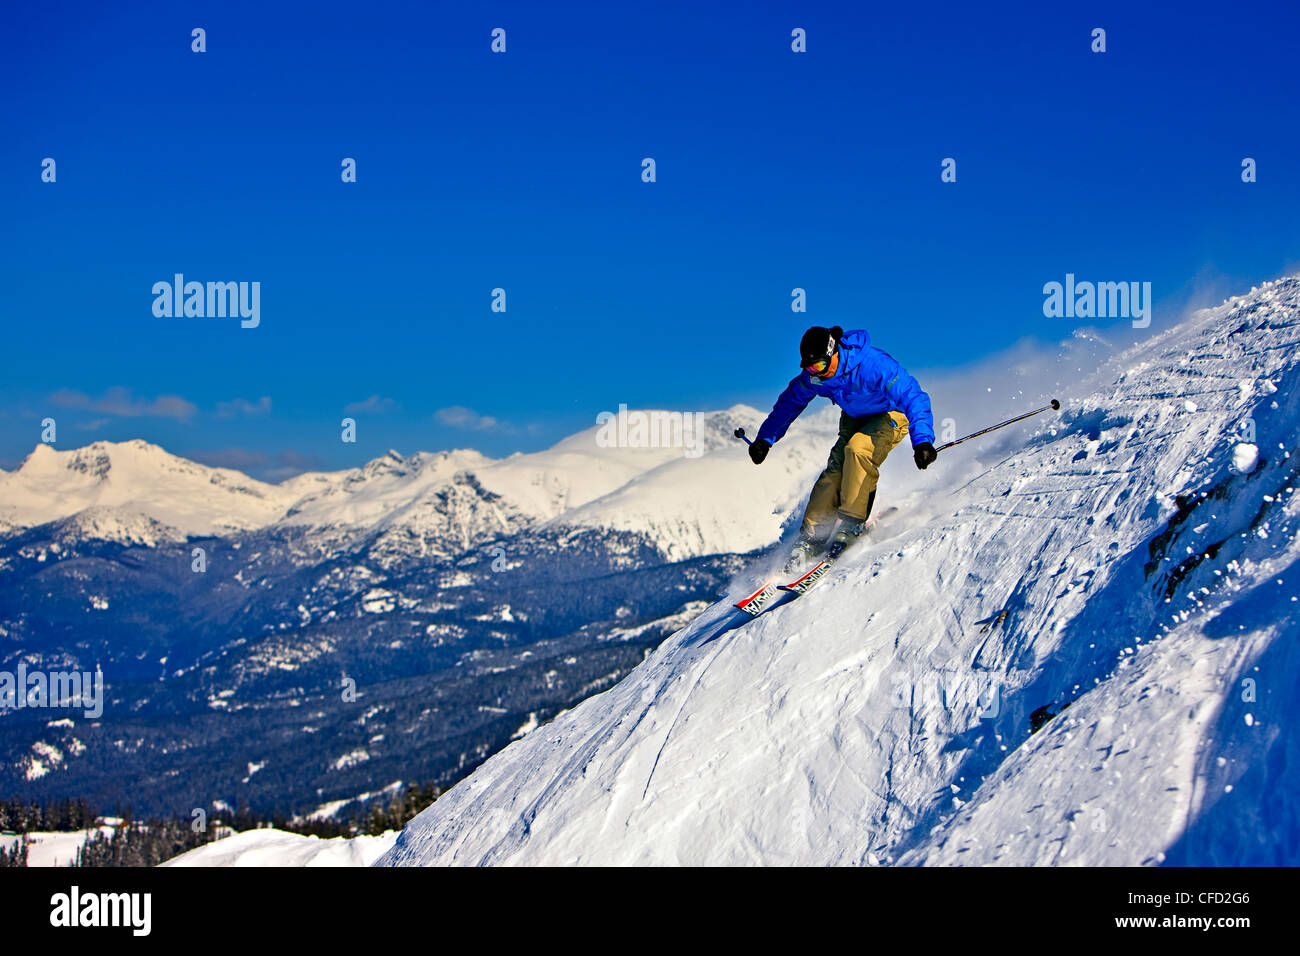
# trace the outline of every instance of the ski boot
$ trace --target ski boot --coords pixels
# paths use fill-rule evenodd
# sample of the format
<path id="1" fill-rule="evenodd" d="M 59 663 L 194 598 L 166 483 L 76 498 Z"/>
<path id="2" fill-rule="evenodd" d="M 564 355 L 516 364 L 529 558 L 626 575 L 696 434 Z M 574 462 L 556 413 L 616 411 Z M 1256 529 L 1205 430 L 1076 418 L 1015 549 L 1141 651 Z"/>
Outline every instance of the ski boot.
<path id="1" fill-rule="evenodd" d="M 802 569 L 813 557 L 816 546 L 812 538 L 801 535 L 795 544 L 784 567 L 784 573 L 792 574 Z"/>
<path id="2" fill-rule="evenodd" d="M 842 521 L 840 526 L 832 536 L 831 543 L 826 553 L 826 561 L 836 561 L 844 552 L 865 530 L 866 521 L 858 521 L 852 522 Z"/>

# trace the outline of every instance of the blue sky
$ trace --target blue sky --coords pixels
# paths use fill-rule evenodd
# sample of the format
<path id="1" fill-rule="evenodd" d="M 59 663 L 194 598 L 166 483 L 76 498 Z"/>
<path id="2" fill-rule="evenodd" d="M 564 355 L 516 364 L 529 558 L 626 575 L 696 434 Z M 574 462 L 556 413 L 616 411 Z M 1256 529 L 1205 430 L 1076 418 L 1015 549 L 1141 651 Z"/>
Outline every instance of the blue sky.
<path id="1" fill-rule="evenodd" d="M 1300 131 L 1295 122 L 1297 5 L 1277 2 L 1242 13 L 1226 5 L 1040 4 L 1007 5 L 719 4 L 432 4 L 42 3 L 7 9 L 0 39 L 0 308 L 5 373 L 0 381 L 0 464 L 11 468 L 37 443 L 41 418 L 57 419 L 58 447 L 142 437 L 175 452 L 274 478 L 308 467 L 350 467 L 382 453 L 471 446 L 495 454 L 543 447 L 619 406 L 706 409 L 746 402 L 766 408 L 792 373 L 799 334 L 810 323 L 862 328 L 912 370 L 960 367 L 1029 337 L 1051 343 L 1069 333 L 1071 320 L 1044 318 L 1042 283 L 1065 278 L 1151 281 L 1155 332 L 1185 308 L 1300 266 Z M 261 325 L 247 330 L 231 319 L 155 318 L 151 286 L 177 273 L 198 281 L 260 281 Z M 359 420 L 357 444 L 338 440 L 343 415 Z M 1241 183 L 1241 158 L 1257 159 L 1258 183 Z M 808 313 L 790 312 L 792 288 L 807 289 Z M 940 183 L 942 158 L 957 159 L 957 183 Z M 340 182 L 342 158 L 357 159 L 358 182 Z M 1092 28 L 1107 29 L 1107 53 L 1090 52 Z M 191 28 L 207 30 L 207 53 L 191 53 Z M 489 51 L 492 28 L 507 30 L 507 53 Z M 790 51 L 792 28 L 807 30 L 808 53 Z M 657 183 L 641 182 L 642 158 L 656 159 Z M 43 158 L 57 160 L 57 182 L 40 182 Z M 506 289 L 507 312 L 490 311 L 495 287 Z M 1096 328 L 1128 329 L 1127 319 L 1101 319 Z"/>

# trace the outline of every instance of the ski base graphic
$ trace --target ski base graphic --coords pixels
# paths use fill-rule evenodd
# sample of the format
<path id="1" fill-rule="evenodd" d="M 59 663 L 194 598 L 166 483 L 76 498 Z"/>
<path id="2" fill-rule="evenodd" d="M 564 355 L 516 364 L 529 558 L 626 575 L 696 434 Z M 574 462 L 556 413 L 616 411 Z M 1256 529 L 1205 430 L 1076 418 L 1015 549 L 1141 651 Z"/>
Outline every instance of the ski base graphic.
<path id="1" fill-rule="evenodd" d="M 777 587 L 771 583 L 767 583 L 756 592 L 736 603 L 736 607 L 752 617 L 757 615 L 770 606 L 774 599 L 779 596 Z"/>
<path id="2" fill-rule="evenodd" d="M 802 595 L 824 577 L 833 565 L 833 561 L 823 560 L 800 577 L 790 583 L 778 586 L 778 590 L 784 591 L 798 595 Z"/>
<path id="3" fill-rule="evenodd" d="M 825 577 L 828 572 L 834 567 L 835 561 L 831 559 L 822 559 L 810 569 L 789 583 L 778 585 L 768 582 L 750 595 L 735 603 L 735 607 L 752 618 L 785 602 L 803 595 Z M 892 506 L 885 509 L 869 521 L 859 537 L 863 537 L 875 527 L 880 518 L 886 517 L 898 509 Z"/>
<path id="4" fill-rule="evenodd" d="M 778 585 L 767 583 L 752 594 L 735 603 L 735 607 L 751 617 L 755 617 L 780 603 L 785 599 L 802 595 L 825 576 L 834 563 L 824 559 L 798 578 L 786 584 Z"/>

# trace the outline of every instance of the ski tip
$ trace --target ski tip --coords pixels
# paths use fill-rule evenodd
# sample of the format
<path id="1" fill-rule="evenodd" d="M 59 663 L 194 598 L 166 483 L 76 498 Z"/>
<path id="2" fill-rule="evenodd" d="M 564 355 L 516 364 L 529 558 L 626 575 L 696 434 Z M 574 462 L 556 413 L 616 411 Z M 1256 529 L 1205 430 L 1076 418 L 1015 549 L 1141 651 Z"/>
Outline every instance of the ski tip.
<path id="1" fill-rule="evenodd" d="M 735 607 L 751 615 L 755 616 L 770 603 L 771 599 L 777 595 L 777 587 L 769 582 L 747 597 L 735 603 Z"/>

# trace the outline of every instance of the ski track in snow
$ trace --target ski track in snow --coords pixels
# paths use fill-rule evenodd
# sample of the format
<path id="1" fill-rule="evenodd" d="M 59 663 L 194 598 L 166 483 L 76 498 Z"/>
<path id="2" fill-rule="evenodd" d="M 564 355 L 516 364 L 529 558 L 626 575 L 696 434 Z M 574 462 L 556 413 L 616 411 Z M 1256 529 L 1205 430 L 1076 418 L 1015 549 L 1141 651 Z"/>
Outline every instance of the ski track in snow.
<path id="1" fill-rule="evenodd" d="M 891 458 L 881 488 L 903 512 L 807 595 L 707 644 L 698 643 L 730 608 L 722 602 L 672 637 L 618 685 L 570 710 L 494 756 L 409 824 L 379 864 L 1111 864 L 1300 862 L 1295 795 L 1300 755 L 1280 728 L 1298 712 L 1295 639 L 1296 471 L 1300 280 L 1288 278 L 1201 313 L 1120 356 L 1053 420 L 1044 418 L 1017 448 L 991 441 L 906 479 Z M 1030 714 L 1045 705 L 1058 715 L 1031 734 Z M 732 601 L 762 574 L 738 578 Z M 1252 465 L 1243 441 L 1259 449 Z M 992 717 L 989 687 L 999 688 Z"/>

